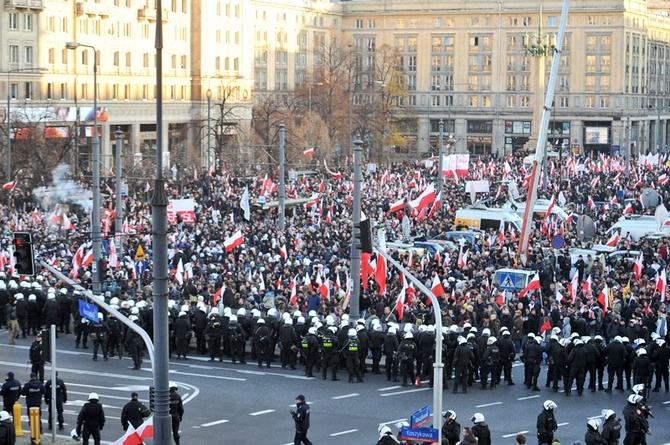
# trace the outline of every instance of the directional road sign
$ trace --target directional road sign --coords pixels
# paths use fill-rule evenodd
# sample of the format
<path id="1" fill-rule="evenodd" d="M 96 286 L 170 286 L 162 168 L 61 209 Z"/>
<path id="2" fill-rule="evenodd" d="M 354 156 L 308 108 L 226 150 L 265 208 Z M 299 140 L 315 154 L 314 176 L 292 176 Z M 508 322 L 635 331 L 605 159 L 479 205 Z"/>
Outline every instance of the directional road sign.
<path id="1" fill-rule="evenodd" d="M 417 428 L 413 429 L 407 426 L 403 426 L 401 432 L 401 439 L 403 440 L 423 442 L 438 442 L 438 430 L 434 428 Z"/>
<path id="2" fill-rule="evenodd" d="M 411 415 L 411 419 L 410 425 L 412 429 L 417 428 L 425 424 L 430 421 L 430 406 L 426 406 L 415 412 Z"/>

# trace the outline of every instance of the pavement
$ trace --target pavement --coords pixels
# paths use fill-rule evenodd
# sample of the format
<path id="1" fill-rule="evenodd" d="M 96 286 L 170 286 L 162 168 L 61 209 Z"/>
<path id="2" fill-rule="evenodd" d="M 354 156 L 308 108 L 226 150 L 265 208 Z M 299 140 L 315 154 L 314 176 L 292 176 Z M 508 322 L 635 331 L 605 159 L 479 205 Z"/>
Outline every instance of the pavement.
<path id="1" fill-rule="evenodd" d="M 317 445 L 373 445 L 377 442 L 379 424 L 389 425 L 393 430 L 396 422 L 408 419 L 413 412 L 432 404 L 433 392 L 426 382 L 420 387 L 401 387 L 400 383 L 388 382 L 384 375 L 365 375 L 365 383 L 348 384 L 346 372 L 339 371 L 340 382 L 304 377 L 301 367 L 294 371 L 275 366 L 259 369 L 255 363 L 233 364 L 229 361 L 210 363 L 207 356 L 191 356 L 188 361 L 170 360 L 170 379 L 178 383 L 185 407 L 184 421 L 181 425 L 181 444 L 206 443 L 225 438 L 225 443 L 287 445 L 293 442 L 294 427 L 289 411 L 295 408 L 295 396 L 304 393 L 311 408 L 311 427 L 307 436 Z M 513 444 L 516 433 L 523 432 L 534 443 L 536 417 L 541 412 L 543 400 L 552 399 L 558 405 L 556 416 L 559 427 L 556 435 L 564 445 L 584 438 L 588 418 L 601 418 L 602 409 L 614 409 L 620 416 L 629 392 L 608 394 L 601 391 L 568 397 L 561 393 L 553 393 L 542 385 L 540 392 L 532 392 L 522 385 L 522 365 L 514 366 L 515 386 L 500 385 L 494 390 L 481 390 L 477 383 L 465 394 L 453 394 L 451 389 L 443 391 L 443 411 L 454 409 L 462 426 L 471 426 L 470 418 L 476 411 L 484 414 L 491 430 L 494 444 Z M 57 363 L 59 374 L 68 387 L 68 402 L 65 406 L 66 433 L 75 426 L 77 414 L 91 391 L 97 392 L 105 409 L 107 424 L 103 432 L 103 443 L 111 443 L 123 435 L 119 413 L 133 391 L 138 392 L 141 400 L 148 404 L 148 388 L 152 381 L 151 366 L 146 359 L 141 370 L 133 372 L 130 358 L 92 361 L 92 349 L 76 350 L 73 335 L 61 335 L 58 344 Z M 650 421 L 652 435 L 647 437 L 647 445 L 670 445 L 670 393 L 651 393 L 649 402 L 656 417 Z M 12 370 L 23 384 L 29 378 L 30 366 L 27 362 L 30 339 L 20 339 L 15 347 L 0 343 L 0 373 Z M 58 436 L 56 444 L 75 443 L 70 438 Z M 44 443 L 51 443 L 51 434 L 42 437 Z M 540 382 L 544 383 L 546 370 L 543 366 Z M 24 413 L 24 430 L 27 430 L 27 418 Z"/>

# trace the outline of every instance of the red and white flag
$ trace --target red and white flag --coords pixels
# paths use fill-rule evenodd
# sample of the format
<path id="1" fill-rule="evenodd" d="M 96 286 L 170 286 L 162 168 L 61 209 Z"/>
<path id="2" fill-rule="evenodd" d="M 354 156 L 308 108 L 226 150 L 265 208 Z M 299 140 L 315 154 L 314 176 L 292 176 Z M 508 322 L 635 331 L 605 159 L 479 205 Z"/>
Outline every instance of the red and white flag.
<path id="1" fill-rule="evenodd" d="M 231 237 L 224 240 L 225 251 L 228 252 L 243 244 L 244 240 L 244 239 L 240 230 L 236 231 Z"/>
<path id="2" fill-rule="evenodd" d="M 441 192 L 436 196 L 435 201 L 434 201 L 428 214 L 428 219 L 432 219 L 433 214 L 439 210 L 441 205 Z"/>
<path id="3" fill-rule="evenodd" d="M 309 273 L 310 272 L 306 272 L 303 283 L 303 285 L 308 287 L 311 290 L 309 291 L 313 291 L 313 287 Z"/>
<path id="4" fill-rule="evenodd" d="M 639 280 L 642 274 L 643 266 L 643 257 L 642 253 L 640 253 L 637 259 L 634 261 L 633 268 L 634 275 L 636 280 Z"/>
<path id="5" fill-rule="evenodd" d="M 403 198 L 391 204 L 389 212 L 393 213 L 402 210 L 404 207 L 406 202 L 405 198 Z"/>
<path id="6" fill-rule="evenodd" d="M 386 263 L 386 259 L 382 255 L 378 253 L 377 256 L 376 268 L 374 277 L 379 287 L 379 292 L 378 290 L 379 295 L 386 295 L 386 276 L 387 272 Z"/>
<path id="7" fill-rule="evenodd" d="M 184 268 L 183 263 L 181 258 L 180 257 L 175 274 L 175 280 L 181 285 L 183 285 L 184 281 Z"/>
<path id="8" fill-rule="evenodd" d="M 464 252 L 463 253 L 463 249 L 462 244 L 460 247 L 457 265 L 459 268 L 463 268 L 467 265 L 467 261 L 468 251 Z"/>
<path id="9" fill-rule="evenodd" d="M 443 287 L 441 282 L 440 282 L 438 274 L 435 274 L 434 277 L 431 288 L 431 292 L 438 298 L 445 294 L 445 291 Z"/>
<path id="10" fill-rule="evenodd" d="M 623 212 L 624 215 L 631 214 L 633 213 L 633 208 L 631 203 L 628 203 L 624 209 Z"/>
<path id="11" fill-rule="evenodd" d="M 588 276 L 588 277 L 582 284 L 583 295 L 590 295 L 593 287 L 593 283 L 591 275 Z"/>
<path id="12" fill-rule="evenodd" d="M 427 188 L 423 191 L 419 197 L 415 199 L 410 202 L 410 206 L 415 209 L 419 212 L 424 208 L 431 204 L 435 200 L 436 196 L 435 190 L 433 184 L 429 184 Z"/>
<path id="13" fill-rule="evenodd" d="M 588 198 L 588 205 L 590 209 L 590 210 L 594 210 L 596 207 L 596 205 L 592 197 L 590 195 Z"/>
<path id="14" fill-rule="evenodd" d="M 597 300 L 598 302 L 601 306 L 604 312 L 606 312 L 609 308 L 609 302 L 610 292 L 609 288 L 606 283 L 605 285 L 601 291 L 598 295 Z"/>
<path id="15" fill-rule="evenodd" d="M 661 295 L 661 302 L 665 302 L 666 298 L 667 288 L 667 279 L 666 268 L 664 267 L 661 272 L 657 279 L 656 285 L 656 289 Z"/>
<path id="16" fill-rule="evenodd" d="M 325 276 L 325 280 L 322 280 L 321 275 L 321 273 L 317 273 L 317 291 L 322 295 L 323 299 L 328 300 L 330 300 L 330 287 L 329 285 L 330 281 L 327 276 L 326 278 Z"/>
<path id="17" fill-rule="evenodd" d="M 396 302 L 396 312 L 398 316 L 397 318 L 400 322 L 403 318 L 404 308 L 406 296 L 406 291 L 407 287 L 406 280 L 402 279 L 403 286 L 397 297 Z"/>
<path id="18" fill-rule="evenodd" d="M 118 268 L 118 258 L 115 246 L 115 242 L 113 239 L 109 241 L 109 258 L 108 262 L 110 267 L 114 268 Z"/>
<path id="19" fill-rule="evenodd" d="M 112 445 L 140 445 L 144 443 L 144 439 L 148 439 L 153 438 L 153 416 L 149 418 L 136 429 L 129 423 L 128 429 L 121 438 L 111 444 Z"/>
<path id="20" fill-rule="evenodd" d="M 297 304 L 297 276 L 293 278 L 294 279 L 290 282 L 289 286 L 291 290 L 290 300 L 289 301 L 292 306 L 296 306 Z"/>
<path id="21" fill-rule="evenodd" d="M 279 251 L 280 255 L 281 256 L 283 261 L 286 262 L 288 257 L 287 254 L 287 249 L 285 243 L 280 249 Z"/>
<path id="22" fill-rule="evenodd" d="M 620 239 L 620 237 L 619 233 L 615 231 L 616 232 L 613 232 L 611 236 L 606 243 L 606 246 L 613 247 L 615 247 L 618 243 Z"/>
<path id="23" fill-rule="evenodd" d="M 523 298 L 529 292 L 540 289 L 540 282 L 539 275 L 540 274 L 536 273 L 532 280 L 521 290 L 519 294 L 519 298 Z"/>
<path id="24" fill-rule="evenodd" d="M 308 156 L 314 155 L 315 153 L 315 149 L 312 147 L 309 148 L 303 151 L 303 155 Z"/>

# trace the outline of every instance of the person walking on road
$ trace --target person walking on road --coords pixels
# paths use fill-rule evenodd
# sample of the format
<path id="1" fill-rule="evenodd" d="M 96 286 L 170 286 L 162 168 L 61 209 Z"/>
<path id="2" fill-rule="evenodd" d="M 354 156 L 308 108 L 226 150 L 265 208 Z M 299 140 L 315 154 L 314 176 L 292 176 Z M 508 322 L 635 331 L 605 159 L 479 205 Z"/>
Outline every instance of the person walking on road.
<path id="1" fill-rule="evenodd" d="M 6 317 L 6 321 L 8 329 L 8 345 L 15 345 L 15 339 L 19 337 L 20 330 L 19 325 L 17 310 L 17 300 L 15 299 L 12 303 L 8 304 L 5 309 L 5 314 L 2 314 Z"/>
<path id="2" fill-rule="evenodd" d="M 81 436 L 83 441 L 83 445 L 88 445 L 90 437 L 93 435 L 94 445 L 100 445 L 101 441 L 101 437 L 100 433 L 103 429 L 105 424 L 105 416 L 103 408 L 99 401 L 99 397 L 97 393 L 93 392 L 89 394 L 88 403 L 85 403 L 79 413 L 77 420 L 76 432 L 77 436 Z"/>
<path id="3" fill-rule="evenodd" d="M 177 384 L 173 382 L 169 382 L 169 411 L 171 416 L 173 437 L 176 445 L 180 445 L 179 427 L 182 420 L 184 412 L 182 398 L 177 392 L 178 388 Z"/>
<path id="4" fill-rule="evenodd" d="M 60 432 L 64 429 L 63 405 L 67 402 L 67 390 L 63 380 L 58 378 L 58 372 L 56 372 L 56 400 L 57 418 Z M 49 411 L 48 424 L 48 428 L 52 430 L 52 408 L 51 404 L 52 396 L 52 386 L 53 384 L 50 378 L 45 385 L 45 395 L 44 393 L 45 402 L 48 406 Z"/>
<path id="5" fill-rule="evenodd" d="M 137 429 L 151 413 L 149 409 L 141 402 L 140 403 L 138 393 L 132 391 L 131 396 L 131 401 L 129 402 L 123 407 L 121 415 L 121 421 L 124 431 L 127 431 L 129 425 L 132 425 L 134 429 Z"/>
<path id="6" fill-rule="evenodd" d="M 37 374 L 33 372 L 30 376 L 30 380 L 23 387 L 21 391 L 21 395 L 25 396 L 27 411 L 28 414 L 30 412 L 30 408 L 35 407 L 39 408 L 40 420 L 40 428 L 41 426 L 41 406 L 45 391 L 43 384 L 38 378 Z"/>
<path id="7" fill-rule="evenodd" d="M 304 395 L 298 395 L 296 398 L 296 411 L 290 410 L 291 414 L 294 421 L 296 430 L 294 440 L 294 445 L 312 445 L 312 442 L 307 437 L 307 433 L 310 426 L 310 409 L 308 404 L 306 403 Z"/>
<path id="8" fill-rule="evenodd" d="M 554 433 L 558 426 L 554 414 L 554 409 L 558 406 L 551 400 L 546 400 L 543 404 L 543 411 L 537 416 L 537 431 L 538 445 L 546 444 L 551 445 L 554 437 Z"/>
<path id="9" fill-rule="evenodd" d="M 14 373 L 10 371 L 6 375 L 5 382 L 0 389 L 0 394 L 3 399 L 3 409 L 8 412 L 13 412 L 13 407 L 15 402 L 17 402 L 21 394 L 21 385 L 19 381 L 15 379 Z"/>

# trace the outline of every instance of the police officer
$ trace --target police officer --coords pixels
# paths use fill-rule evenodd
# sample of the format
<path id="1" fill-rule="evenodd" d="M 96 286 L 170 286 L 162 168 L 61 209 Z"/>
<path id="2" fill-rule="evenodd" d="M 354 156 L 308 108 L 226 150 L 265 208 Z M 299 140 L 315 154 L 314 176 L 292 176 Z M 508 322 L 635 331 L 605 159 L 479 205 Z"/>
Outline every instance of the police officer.
<path id="1" fill-rule="evenodd" d="M 462 386 L 462 392 L 467 394 L 468 378 L 468 370 L 474 358 L 474 354 L 465 338 L 461 336 L 458 339 L 458 345 L 454 353 L 453 364 L 455 371 L 453 392 L 456 393 L 460 382 Z"/>
<path id="2" fill-rule="evenodd" d="M 180 445 L 180 440 L 179 427 L 182 420 L 184 412 L 182 398 L 177 392 L 178 390 L 178 385 L 173 382 L 169 382 L 169 410 L 171 418 L 173 437 L 176 445 Z"/>
<path id="3" fill-rule="evenodd" d="M 542 339 L 540 336 L 534 336 L 528 339 L 525 348 L 525 355 L 524 353 L 526 368 L 527 366 L 526 384 L 528 388 L 532 388 L 533 391 L 540 391 L 538 384 L 538 380 L 540 372 L 540 366 L 542 359 L 543 349 L 541 345 Z"/>
<path id="4" fill-rule="evenodd" d="M 360 319 L 356 326 L 356 331 L 358 343 L 358 359 L 361 376 L 368 372 L 366 361 L 368 355 L 369 350 L 370 352 L 370 338 L 368 334 L 365 329 L 364 320 Z"/>
<path id="5" fill-rule="evenodd" d="M 296 349 L 298 342 L 298 336 L 293 326 L 293 322 L 292 318 L 288 317 L 284 319 L 284 324 L 281 328 L 280 332 L 281 350 L 281 365 L 285 370 L 289 365 L 292 370 L 296 369 Z"/>
<path id="6" fill-rule="evenodd" d="M 615 374 L 617 378 L 616 390 L 623 391 L 623 371 L 626 351 L 622 341 L 622 337 L 617 335 L 607 347 L 608 363 L 608 388 L 604 391 L 611 394 L 613 387 Z"/>
<path id="7" fill-rule="evenodd" d="M 140 370 L 142 362 L 142 349 L 143 341 L 140 334 L 131 329 L 128 329 L 126 334 L 125 343 L 130 353 L 133 363 L 133 370 Z M 139 326 L 140 324 L 139 317 L 136 315 L 130 315 L 129 320 Z"/>
<path id="8" fill-rule="evenodd" d="M 0 394 L 3 398 L 3 409 L 8 412 L 13 412 L 13 406 L 18 400 L 21 394 L 21 385 L 19 381 L 15 379 L 14 373 L 10 371 L 6 375 L 5 381 L 0 390 Z"/>
<path id="9" fill-rule="evenodd" d="M 359 354 L 359 345 L 356 330 L 352 328 L 348 330 L 347 339 L 345 344 L 342 349 L 345 357 L 346 366 L 349 376 L 349 383 L 353 383 L 354 375 L 359 383 L 363 381 L 360 369 Z"/>
<path id="10" fill-rule="evenodd" d="M 644 443 L 645 435 L 649 431 L 647 422 L 638 404 L 643 400 L 642 396 L 634 394 L 632 394 L 627 398 L 627 403 L 623 411 L 623 414 L 625 422 L 625 432 L 624 445 L 638 445 Z"/>
<path id="11" fill-rule="evenodd" d="M 217 357 L 222 362 L 223 360 L 221 346 L 223 331 L 223 326 L 219 317 L 218 316 L 218 310 L 214 308 L 210 311 L 209 320 L 204 330 L 203 334 L 208 344 L 207 345 L 210 357 L 209 361 L 213 363 Z"/>
<path id="12" fill-rule="evenodd" d="M 636 349 L 635 354 L 636 356 L 633 361 L 632 366 L 634 385 L 641 384 L 647 385 L 651 382 L 652 372 L 652 366 L 648 356 L 646 348 L 641 348 Z"/>
<path id="13" fill-rule="evenodd" d="M 99 401 L 99 397 L 97 393 L 93 392 L 89 394 L 88 402 L 83 405 L 78 415 L 77 420 L 76 432 L 77 436 L 81 436 L 83 441 L 83 445 L 88 445 L 90 436 L 92 436 L 94 441 L 94 445 L 100 445 L 101 441 L 101 437 L 100 433 L 103 429 L 105 424 L 105 416 L 103 408 Z"/>
<path id="14" fill-rule="evenodd" d="M 661 382 L 664 381 L 666 394 L 669 390 L 669 378 L 670 349 L 665 340 L 660 338 L 656 340 L 658 346 L 652 355 L 652 360 L 655 366 L 656 378 L 655 386 L 652 392 L 658 392 L 661 386 Z"/>
<path id="15" fill-rule="evenodd" d="M 621 426 L 619 420 L 616 416 L 616 413 L 612 410 L 608 410 L 610 409 L 604 411 L 603 415 L 605 419 L 601 435 L 604 445 L 618 445 L 621 433 Z"/>
<path id="16" fill-rule="evenodd" d="M 490 430 L 487 424 L 486 424 L 484 415 L 481 413 L 476 413 L 471 417 L 471 421 L 475 424 L 472 428 L 472 432 L 477 439 L 478 445 L 491 445 L 492 442 Z"/>
<path id="17" fill-rule="evenodd" d="M 75 348 L 79 349 L 81 343 L 83 349 L 88 349 L 87 345 L 89 333 L 89 326 L 90 322 L 87 318 L 83 317 L 77 317 L 75 325 L 75 333 L 76 337 L 75 342 Z"/>
<path id="18" fill-rule="evenodd" d="M 554 437 L 554 433 L 558 428 L 554 413 L 557 406 L 552 400 L 546 400 L 543 404 L 543 411 L 538 415 L 536 424 L 537 428 L 537 436 L 539 445 L 547 444 L 551 445 Z"/>
<path id="19" fill-rule="evenodd" d="M 30 408 L 35 407 L 39 408 L 39 414 L 41 420 L 41 408 L 42 400 L 45 393 L 44 387 L 42 383 L 38 378 L 37 374 L 33 372 L 30 376 L 30 380 L 23 387 L 21 391 L 21 395 L 25 396 L 27 411 L 29 414 Z M 41 427 L 41 421 L 40 419 L 40 429 Z"/>
<path id="20" fill-rule="evenodd" d="M 183 310 L 179 312 L 178 317 L 175 323 L 174 333 L 176 345 L 177 360 L 187 360 L 188 346 L 192 335 L 191 324 L 187 313 Z"/>
<path id="21" fill-rule="evenodd" d="M 60 431 L 64 430 L 63 404 L 67 402 L 67 390 L 63 380 L 58 378 L 58 372 L 56 372 L 56 403 L 57 419 Z M 44 387 L 45 391 L 44 395 L 45 403 L 47 404 L 49 413 L 48 422 L 48 428 L 52 430 L 52 408 L 51 404 L 52 396 L 52 380 L 49 378 Z"/>
<path id="22" fill-rule="evenodd" d="M 123 358 L 122 346 L 123 328 L 124 327 L 121 321 L 113 315 L 111 313 L 107 322 L 109 329 L 109 335 L 107 345 L 107 357 L 113 357 L 117 354 L 119 359 Z M 118 308 L 113 305 L 112 307 L 116 309 Z"/>
<path id="23" fill-rule="evenodd" d="M 319 343 L 317 337 L 317 328 L 314 326 L 310 326 L 308 330 L 307 334 L 301 341 L 301 347 L 302 355 L 305 359 L 305 376 L 310 377 L 314 377 L 313 370 L 318 360 Z"/>
<path id="24" fill-rule="evenodd" d="M 39 378 L 40 382 L 44 382 L 44 367 L 45 361 L 43 357 L 42 340 L 42 335 L 43 334 L 39 333 L 36 338 L 36 339 L 31 345 L 29 352 L 29 357 L 31 364 L 31 372 L 36 374 Z"/>
<path id="25" fill-rule="evenodd" d="M 587 351 L 584 346 L 584 342 L 578 338 L 573 341 L 574 346 L 568 357 L 569 375 L 567 384 L 565 390 L 565 395 L 570 396 L 573 381 L 576 379 L 576 383 L 578 395 L 582 397 L 584 385 L 587 365 Z"/>
<path id="26" fill-rule="evenodd" d="M 396 335 L 397 331 L 397 327 L 393 326 L 388 329 L 387 333 L 384 337 L 384 346 L 385 364 L 387 380 L 397 382 L 398 380 L 398 358 L 397 356 L 399 345 L 398 339 Z"/>
<path id="27" fill-rule="evenodd" d="M 402 379 L 402 387 L 408 387 L 408 377 L 409 379 L 409 384 L 414 384 L 415 379 L 414 366 L 414 361 L 416 357 L 416 345 L 414 342 L 412 332 L 406 332 L 403 339 L 398 348 L 398 358 L 400 366 L 400 371 Z"/>
<path id="28" fill-rule="evenodd" d="M 121 421 L 124 431 L 127 431 L 129 425 L 132 425 L 135 430 L 144 422 L 144 418 L 148 417 L 151 413 L 149 409 L 143 403 L 139 401 L 139 395 L 135 392 L 131 392 L 131 400 L 123 407 L 121 415 Z"/>
<path id="29" fill-rule="evenodd" d="M 4 314 L 2 312 L 3 318 L 6 314 L 6 320 L 8 328 L 8 345 L 15 345 L 15 339 L 18 338 L 20 332 L 18 319 L 17 306 L 18 302 L 15 298 L 15 300 L 6 305 Z M 1 284 L 5 282 L 0 281 Z"/>
<path id="30" fill-rule="evenodd" d="M 266 324 L 266 320 L 260 317 L 257 321 L 255 331 L 253 332 L 252 343 L 252 347 L 256 353 L 256 359 L 257 359 L 259 368 L 262 368 L 264 360 L 268 369 L 271 365 L 272 354 L 270 350 L 270 346 L 272 342 L 270 331 Z"/>
<path id="31" fill-rule="evenodd" d="M 71 298 L 66 288 L 61 288 L 57 299 L 59 306 L 60 311 L 59 324 L 59 329 L 60 333 L 70 334 L 71 332 L 70 328 L 71 308 Z"/>
<path id="32" fill-rule="evenodd" d="M 498 370 L 497 381 L 500 382 L 501 376 L 501 371 L 504 371 L 504 379 L 509 386 L 514 385 L 512 377 L 512 365 L 516 355 L 514 343 L 511 339 L 511 334 L 507 328 L 502 328 L 501 331 L 502 338 L 498 342 L 501 364 Z"/>
<path id="33" fill-rule="evenodd" d="M 461 425 L 456 421 L 457 415 L 453 410 L 447 410 L 444 416 L 445 421 L 442 427 L 442 436 L 447 439 L 449 444 L 455 444 L 460 441 L 460 433 Z"/>
<path id="34" fill-rule="evenodd" d="M 6 411 L 0 411 L 0 444 L 14 445 L 16 440 L 15 428 L 8 412 Z"/>
<path id="35" fill-rule="evenodd" d="M 90 336 L 93 343 L 93 360 L 97 362 L 98 351 L 102 352 L 104 360 L 108 360 L 107 351 L 107 343 L 109 332 L 109 327 L 105 321 L 103 313 L 98 312 L 98 321 L 90 324 Z"/>
<path id="36" fill-rule="evenodd" d="M 290 411 L 295 424 L 295 428 L 294 445 L 312 445 L 312 442 L 307 437 L 307 433 L 310 426 L 310 406 L 306 403 L 304 395 L 298 395 L 296 398 L 296 411 Z"/>
<path id="37" fill-rule="evenodd" d="M 337 330 L 337 326 L 329 326 L 325 334 L 322 339 L 321 347 L 322 351 L 322 365 L 323 369 L 322 376 L 323 380 L 327 380 L 327 372 L 330 367 L 332 374 L 332 380 L 335 381 L 340 380 L 337 377 L 339 343 L 339 341 L 336 335 Z"/>
<path id="38" fill-rule="evenodd" d="M 377 322 L 377 323 L 372 324 L 372 331 L 370 334 L 370 340 L 372 356 L 372 373 L 375 374 L 380 375 L 381 371 L 379 366 L 382 356 L 384 341 L 384 335 L 382 331 L 381 323 Z"/>
<path id="39" fill-rule="evenodd" d="M 600 421 L 596 419 L 591 419 L 587 421 L 587 431 L 585 435 L 585 441 L 586 445 L 604 445 L 604 442 L 600 433 L 598 430 L 600 425 Z"/>
<path id="40" fill-rule="evenodd" d="M 483 355 L 482 356 L 482 362 L 481 381 L 482 389 L 486 389 L 489 373 L 491 377 L 490 389 L 494 389 L 500 382 L 496 380 L 500 374 L 498 370 L 500 362 L 500 351 L 497 343 L 497 339 L 494 335 L 487 338 L 487 345 Z"/>
<path id="41" fill-rule="evenodd" d="M 237 363 L 238 359 L 241 364 L 246 364 L 245 357 L 246 334 L 238 321 L 237 315 L 231 315 L 229 319 L 230 320 L 227 329 L 229 347 L 231 358 L 233 363 Z"/>

